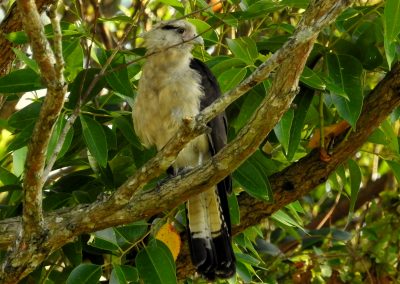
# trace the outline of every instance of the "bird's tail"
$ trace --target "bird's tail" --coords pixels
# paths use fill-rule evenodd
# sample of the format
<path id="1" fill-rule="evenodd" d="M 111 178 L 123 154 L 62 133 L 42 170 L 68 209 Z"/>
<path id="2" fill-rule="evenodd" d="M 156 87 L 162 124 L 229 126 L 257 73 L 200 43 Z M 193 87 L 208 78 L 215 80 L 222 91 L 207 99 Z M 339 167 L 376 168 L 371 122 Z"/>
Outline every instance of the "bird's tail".
<path id="1" fill-rule="evenodd" d="M 231 243 L 230 221 L 227 194 L 224 188 L 220 189 L 216 186 L 200 194 L 189 199 L 186 205 L 188 225 L 189 244 L 192 261 L 198 272 L 206 278 L 211 280 L 217 278 L 229 278 L 236 273 L 235 259 Z"/>

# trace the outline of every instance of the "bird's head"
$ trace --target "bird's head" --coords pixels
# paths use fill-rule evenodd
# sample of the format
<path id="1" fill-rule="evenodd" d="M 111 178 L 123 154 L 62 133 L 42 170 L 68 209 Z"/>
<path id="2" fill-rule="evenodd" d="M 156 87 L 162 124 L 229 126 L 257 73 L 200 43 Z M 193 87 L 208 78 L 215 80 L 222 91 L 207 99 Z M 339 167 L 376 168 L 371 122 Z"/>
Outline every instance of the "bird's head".
<path id="1" fill-rule="evenodd" d="M 144 39 L 146 48 L 150 51 L 156 51 L 165 50 L 166 48 L 170 48 L 186 50 L 191 50 L 195 44 L 203 44 L 203 39 L 197 35 L 196 28 L 190 23 L 184 20 L 173 20 L 171 21 L 165 21 L 161 22 L 154 26 L 154 28 L 147 32 L 143 34 Z"/>

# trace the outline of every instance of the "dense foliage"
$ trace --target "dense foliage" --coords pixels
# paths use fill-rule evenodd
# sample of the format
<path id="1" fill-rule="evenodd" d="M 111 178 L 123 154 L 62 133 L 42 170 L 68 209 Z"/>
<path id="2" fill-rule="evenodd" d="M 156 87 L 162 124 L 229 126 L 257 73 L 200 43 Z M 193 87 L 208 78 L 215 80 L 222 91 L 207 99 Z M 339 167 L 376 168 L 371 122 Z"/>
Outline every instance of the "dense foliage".
<path id="1" fill-rule="evenodd" d="M 213 2 L 214 7 L 202 0 L 180 1 L 176 0 L 124 1 L 65 1 L 57 7 L 61 18 L 62 40 L 62 55 L 65 61 L 64 75 L 68 88 L 68 98 L 56 123 L 46 154 L 48 163 L 55 159 L 43 190 L 43 208 L 45 212 L 97 201 L 109 195 L 119 187 L 155 153 L 155 149 L 145 149 L 134 134 L 131 118 L 131 104 L 135 95 L 141 67 L 145 59 L 140 35 L 157 21 L 187 16 L 204 38 L 205 46 L 194 51 L 194 56 L 206 62 L 216 76 L 223 92 L 231 90 L 281 47 L 290 38 L 308 5 L 309 0 L 254 0 Z M 310 194 L 276 212 L 261 224 L 247 229 L 233 237 L 238 264 L 236 278 L 228 283 L 387 283 L 400 281 L 399 267 L 400 197 L 396 179 L 400 179 L 398 108 L 372 134 L 362 148 Z M 233 225 L 240 224 L 240 216 L 237 195 L 247 194 L 267 202 L 274 202 L 268 177 L 294 163 L 314 149 L 318 149 L 322 160 L 329 161 L 332 147 L 354 131 L 363 106 L 364 99 L 398 60 L 400 23 L 400 5 L 397 0 L 373 1 L 357 1 L 320 33 L 300 79 L 299 92 L 292 105 L 255 153 L 233 172 L 235 194 L 229 199 Z M 190 275 L 175 275 L 176 265 L 168 248 L 154 238 L 162 224 L 173 222 L 178 232 L 184 232 L 184 208 L 178 207 L 159 216 L 118 227 L 83 235 L 52 254 L 25 279 L 25 283 L 96 283 L 100 280 L 112 283 L 175 283 L 177 278 L 186 279 L 187 283 L 203 283 L 198 279 L 189 279 Z M 6 34 L 6 38 L 14 44 L 15 60 L 9 73 L 0 78 L 0 90 L 2 102 L 0 126 L 0 215 L 3 220 L 21 215 L 23 196 L 22 184 L 27 148 L 42 105 L 44 84 L 38 66 L 26 45 L 28 39 L 24 30 Z M 247 122 L 269 91 L 272 76 L 228 107 L 226 111 L 230 122 L 229 135 L 231 141 Z M 47 38 L 52 42 L 53 30 L 50 23 L 45 28 Z M 159 180 L 153 180 L 146 188 L 152 189 Z M 4 16 L 9 3 L 3 3 Z M 70 125 L 70 118 L 75 116 L 76 120 Z"/>

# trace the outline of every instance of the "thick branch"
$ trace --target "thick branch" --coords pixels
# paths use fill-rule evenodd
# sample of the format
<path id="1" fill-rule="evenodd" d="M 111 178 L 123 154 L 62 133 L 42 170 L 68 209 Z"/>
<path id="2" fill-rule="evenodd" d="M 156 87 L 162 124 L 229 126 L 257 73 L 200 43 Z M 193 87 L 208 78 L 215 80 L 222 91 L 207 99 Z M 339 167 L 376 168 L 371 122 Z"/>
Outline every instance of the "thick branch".
<path id="1" fill-rule="evenodd" d="M 45 99 L 38 119 L 36 123 L 28 149 L 26 168 L 24 179 L 24 208 L 23 212 L 24 234 L 30 235 L 41 229 L 42 223 L 42 189 L 44 182 L 43 173 L 46 157 L 46 152 L 54 124 L 62 108 L 64 99 L 65 89 L 65 85 L 62 74 L 56 70 L 56 64 L 53 53 L 44 33 L 44 29 L 35 2 L 31 1 L 18 1 L 18 5 L 23 21 L 24 29 L 27 33 L 30 40 L 30 44 L 33 51 L 33 55 L 40 69 L 43 80 L 47 86 L 48 92 Z"/>

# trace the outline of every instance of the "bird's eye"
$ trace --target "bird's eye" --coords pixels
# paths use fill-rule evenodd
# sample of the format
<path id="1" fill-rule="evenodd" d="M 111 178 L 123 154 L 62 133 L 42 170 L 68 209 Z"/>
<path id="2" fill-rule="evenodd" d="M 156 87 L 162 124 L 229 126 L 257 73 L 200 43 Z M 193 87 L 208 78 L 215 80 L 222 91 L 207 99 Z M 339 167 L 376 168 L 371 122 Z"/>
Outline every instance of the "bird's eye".
<path id="1" fill-rule="evenodd" d="M 183 34 L 185 31 L 185 29 L 183 28 L 177 28 L 176 30 L 179 34 Z"/>

